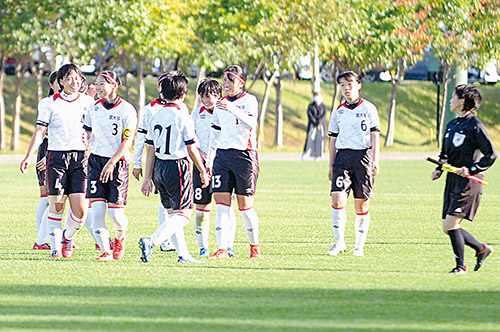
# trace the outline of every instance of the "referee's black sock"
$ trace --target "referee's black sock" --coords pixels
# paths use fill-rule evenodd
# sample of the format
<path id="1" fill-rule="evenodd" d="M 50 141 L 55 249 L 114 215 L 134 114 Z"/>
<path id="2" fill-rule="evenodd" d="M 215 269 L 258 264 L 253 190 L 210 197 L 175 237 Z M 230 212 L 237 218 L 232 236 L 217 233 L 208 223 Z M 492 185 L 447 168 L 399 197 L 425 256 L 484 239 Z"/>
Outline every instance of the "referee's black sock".
<path id="1" fill-rule="evenodd" d="M 450 237 L 453 249 L 455 256 L 457 266 L 464 266 L 464 245 L 465 243 L 464 238 L 460 229 L 453 229 L 455 230 L 450 230 L 449 229 L 448 234 Z"/>
<path id="2" fill-rule="evenodd" d="M 461 228 L 462 229 L 460 229 L 466 245 L 472 248 L 478 252 L 479 252 L 484 249 L 484 247 L 482 243 L 478 241 L 475 237 L 465 230 Z"/>

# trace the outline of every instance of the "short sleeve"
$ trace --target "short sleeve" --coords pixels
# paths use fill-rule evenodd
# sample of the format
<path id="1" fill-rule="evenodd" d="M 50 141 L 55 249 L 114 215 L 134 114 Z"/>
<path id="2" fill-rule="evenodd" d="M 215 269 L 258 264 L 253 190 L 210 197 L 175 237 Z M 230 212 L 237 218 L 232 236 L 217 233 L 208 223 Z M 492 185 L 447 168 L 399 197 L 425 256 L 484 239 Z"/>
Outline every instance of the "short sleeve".
<path id="1" fill-rule="evenodd" d="M 332 112 L 329 122 L 328 133 L 329 136 L 337 136 L 339 132 L 337 116 L 338 116 L 338 109 L 336 109 L 336 110 Z"/>

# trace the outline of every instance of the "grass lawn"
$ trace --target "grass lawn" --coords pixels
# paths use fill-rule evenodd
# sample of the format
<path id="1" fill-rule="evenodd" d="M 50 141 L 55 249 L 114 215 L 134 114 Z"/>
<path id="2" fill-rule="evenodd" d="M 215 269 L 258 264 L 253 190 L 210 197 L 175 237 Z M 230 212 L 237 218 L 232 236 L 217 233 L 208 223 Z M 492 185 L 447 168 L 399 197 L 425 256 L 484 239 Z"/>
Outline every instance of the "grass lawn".
<path id="1" fill-rule="evenodd" d="M 338 257 L 325 256 L 332 243 L 327 162 L 296 162 L 262 161 L 255 206 L 260 219 L 260 233 L 263 256 L 261 260 L 250 260 L 248 241 L 239 214 L 235 246 L 236 257 L 226 260 L 205 260 L 204 264 L 178 265 L 175 253 L 162 253 L 156 247 L 150 264 L 141 263 L 137 239 L 156 230 L 158 196 L 146 198 L 140 194 L 138 181 L 131 180 L 127 213 L 130 222 L 127 253 L 121 262 L 97 262 L 93 242 L 85 228 L 77 236 L 78 249 L 71 260 L 50 261 L 47 251 L 30 250 L 36 236 L 34 216 L 39 197 L 33 164 L 27 176 L 20 173 L 17 164 L 0 164 L 0 295 L 0 331 L 38 330 L 42 331 L 322 331 L 500 331 L 500 253 L 491 254 L 481 271 L 459 276 L 446 273 L 455 265 L 449 238 L 440 231 L 440 214 L 444 181 L 430 182 L 433 166 L 425 161 L 398 161 L 382 160 L 382 174 L 377 176 L 371 210 L 372 222 L 364 257 L 353 257 L 352 251 Z M 498 246 L 500 205 L 500 167 L 498 163 L 485 174 L 490 184 L 485 189 L 479 212 L 474 223 L 464 222 L 464 227 L 481 240 Z M 350 250 L 354 244 L 353 202 L 349 200 L 346 239 Z M 194 232 L 194 224 L 192 220 L 184 229 L 190 251 L 194 255 L 198 250 Z M 474 252 L 466 248 L 466 263 L 471 269 L 475 263 Z M 214 214 L 211 215 L 211 252 L 215 250 Z"/>

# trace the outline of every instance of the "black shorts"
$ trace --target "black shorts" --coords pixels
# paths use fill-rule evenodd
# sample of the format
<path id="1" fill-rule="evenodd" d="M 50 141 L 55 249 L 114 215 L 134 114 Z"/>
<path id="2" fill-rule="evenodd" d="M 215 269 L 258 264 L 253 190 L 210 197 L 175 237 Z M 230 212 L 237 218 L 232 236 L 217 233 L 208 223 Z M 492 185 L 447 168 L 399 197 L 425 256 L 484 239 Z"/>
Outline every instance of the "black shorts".
<path id="1" fill-rule="evenodd" d="M 210 185 L 204 188 L 202 188 L 202 184 L 199 171 L 194 165 L 193 168 L 193 201 L 195 204 L 206 205 L 211 203 L 212 197 L 211 187 Z"/>
<path id="2" fill-rule="evenodd" d="M 62 195 L 69 195 L 75 193 L 86 193 L 87 183 L 87 170 L 88 158 L 84 151 L 48 151 L 47 154 L 47 173 L 46 171 L 48 194 L 49 196 Z"/>
<path id="3" fill-rule="evenodd" d="M 257 151 L 253 150 L 218 149 L 215 157 L 213 166 L 212 185 L 213 192 L 223 192 L 232 193 L 234 191 L 237 195 L 250 196 L 255 195 L 256 185 L 259 171 L 258 156 Z"/>
<path id="4" fill-rule="evenodd" d="M 445 219 L 447 215 L 463 218 L 472 221 L 477 211 L 482 194 L 483 185 L 472 181 L 452 173 L 447 172 L 447 174 L 442 213 L 442 218 Z M 476 176 L 483 178 L 483 174 L 477 174 Z"/>
<path id="5" fill-rule="evenodd" d="M 352 188 L 354 198 L 361 199 L 368 199 L 372 197 L 373 181 L 373 158 L 371 149 L 362 150 L 340 149 L 337 153 L 333 166 L 333 175 L 331 188 L 331 192 L 346 192 L 348 195 Z"/>
<path id="6" fill-rule="evenodd" d="M 187 159 L 171 160 L 162 160 L 157 158 L 154 163 L 153 180 L 155 187 L 159 191 L 162 204 L 166 209 L 170 208 L 175 211 L 177 210 L 192 209 L 193 205 L 193 200 L 192 175 L 189 163 Z"/>
<path id="7" fill-rule="evenodd" d="M 115 166 L 112 174 L 113 178 L 106 183 L 101 182 L 99 179 L 101 173 L 104 167 L 110 158 L 91 154 L 89 158 L 88 179 L 87 198 L 94 199 L 101 198 L 99 199 L 104 199 L 109 203 L 114 203 L 120 205 L 126 205 L 127 201 L 129 178 L 129 163 L 125 160 L 119 160 Z"/>
<path id="8" fill-rule="evenodd" d="M 40 145 L 38 149 L 36 162 L 38 163 L 41 160 L 46 157 L 47 153 L 48 141 L 48 139 L 49 138 L 45 137 Z M 36 173 L 37 171 L 37 177 L 39 186 L 45 186 L 46 184 L 46 169 L 40 172 L 37 168 Z"/>

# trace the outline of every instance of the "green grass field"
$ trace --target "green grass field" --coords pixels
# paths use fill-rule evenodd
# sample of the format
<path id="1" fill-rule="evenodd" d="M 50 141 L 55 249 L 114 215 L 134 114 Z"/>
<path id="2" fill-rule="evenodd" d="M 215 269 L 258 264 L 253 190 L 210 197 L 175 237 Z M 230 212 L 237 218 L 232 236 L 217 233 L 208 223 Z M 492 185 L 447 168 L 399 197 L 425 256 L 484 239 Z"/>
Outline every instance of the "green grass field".
<path id="1" fill-rule="evenodd" d="M 448 237 L 440 231 L 440 214 L 444 181 L 430 182 L 432 165 L 424 161 L 401 161 L 381 160 L 382 172 L 376 179 L 375 194 L 371 207 L 372 222 L 364 257 L 354 257 L 351 252 L 335 258 L 324 255 L 332 242 L 327 162 L 300 162 L 262 161 L 255 206 L 260 218 L 260 233 L 263 256 L 261 260 L 250 260 L 248 241 L 239 216 L 235 247 L 237 255 L 232 259 L 189 265 L 177 264 L 175 253 L 163 253 L 156 249 L 149 265 L 140 261 L 137 239 L 156 230 L 158 197 L 142 198 L 137 181 L 132 179 L 126 211 L 130 221 L 127 253 L 121 262 L 97 262 L 93 242 L 85 228 L 76 236 L 80 248 L 71 260 L 51 261 L 47 251 L 30 250 L 36 236 L 34 216 L 39 197 L 33 164 L 27 175 L 20 174 L 17 164 L 0 164 L 0 331 L 34 330 L 39 331 L 347 331 L 500 331 L 500 253 L 493 253 L 480 271 L 461 276 L 446 273 L 455 265 Z M 498 163 L 485 174 L 491 184 L 485 188 L 480 210 L 474 223 L 464 222 L 465 228 L 481 240 L 498 246 L 500 205 L 500 167 Z M 354 242 L 353 202 L 349 200 L 347 242 L 351 250 Z M 184 228 L 192 255 L 198 251 L 193 221 Z M 471 268 L 475 263 L 473 250 L 466 248 L 466 264 Z M 212 214 L 211 252 L 216 248 Z"/>

